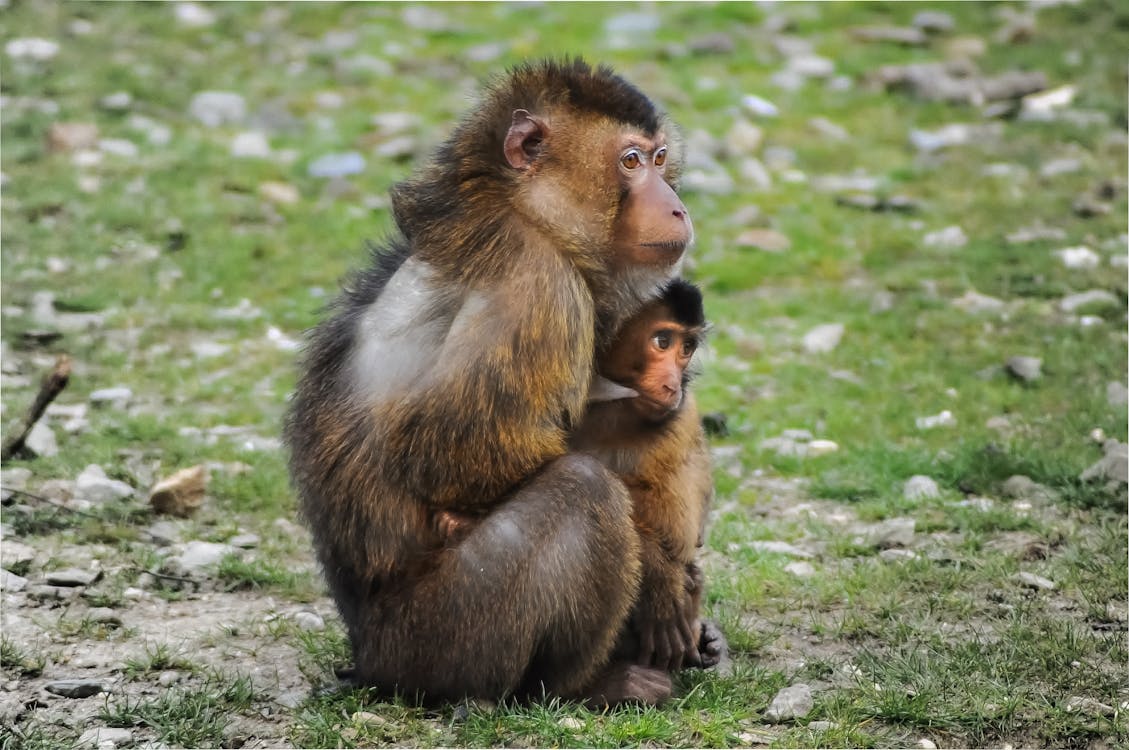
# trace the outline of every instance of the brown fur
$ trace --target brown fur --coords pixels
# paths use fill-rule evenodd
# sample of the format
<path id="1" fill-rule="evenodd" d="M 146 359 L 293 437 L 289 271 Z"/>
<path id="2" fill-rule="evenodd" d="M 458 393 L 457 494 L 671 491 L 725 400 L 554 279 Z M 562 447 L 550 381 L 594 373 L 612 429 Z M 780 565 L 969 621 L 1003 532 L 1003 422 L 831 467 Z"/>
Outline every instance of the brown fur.
<path id="1" fill-rule="evenodd" d="M 463 121 L 429 166 L 393 189 L 393 213 L 399 232 L 349 284 L 333 312 L 312 334 L 285 428 L 292 477 L 326 577 L 352 641 L 358 681 L 431 700 L 547 693 L 610 702 L 635 699 L 654 704 L 669 695 L 670 680 L 660 673 L 609 663 L 612 647 L 636 599 L 640 575 L 640 547 L 624 483 L 592 458 L 568 453 L 567 434 L 583 415 L 598 335 L 635 310 L 673 271 L 675 258 L 623 265 L 615 229 L 625 219 L 617 161 L 608 159 L 605 140 L 633 133 L 665 138 L 665 123 L 646 97 L 614 74 L 577 61 L 523 66 L 492 87 L 481 106 Z M 477 519 L 445 540 L 443 512 Z M 514 130 L 518 110 L 528 110 L 543 127 Z M 655 225 L 684 221 L 664 208 Z M 529 163 L 506 163 L 511 154 L 527 154 Z M 662 178 L 674 184 L 677 160 Z"/>
<path id="2" fill-rule="evenodd" d="M 640 393 L 640 397 L 593 404 L 571 441 L 573 447 L 596 457 L 623 480 L 632 498 L 632 518 L 641 539 L 642 584 L 628 630 L 623 634 L 618 652 L 635 657 L 641 663 L 674 671 L 684 665 L 709 666 L 725 641 L 713 625 L 707 638 L 698 619 L 703 583 L 696 562 L 697 548 L 702 546 L 706 516 L 713 493 L 709 453 L 694 397 L 687 389 L 689 358 L 676 354 L 686 337 L 700 338 L 705 320 L 676 310 L 664 298 L 648 305 L 627 326 L 597 361 L 597 370 L 603 375 Z M 644 400 L 665 398 L 654 371 L 671 367 L 682 399 L 672 412 L 656 415 Z M 657 330 L 676 330 L 670 352 L 655 352 L 650 340 Z"/>

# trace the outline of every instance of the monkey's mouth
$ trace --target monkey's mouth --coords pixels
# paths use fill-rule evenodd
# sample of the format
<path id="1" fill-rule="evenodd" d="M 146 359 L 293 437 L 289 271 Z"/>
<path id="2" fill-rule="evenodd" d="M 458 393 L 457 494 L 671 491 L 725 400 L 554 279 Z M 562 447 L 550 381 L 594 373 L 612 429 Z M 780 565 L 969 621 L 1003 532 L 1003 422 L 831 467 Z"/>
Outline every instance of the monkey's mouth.
<path id="1" fill-rule="evenodd" d="M 641 243 L 642 247 L 669 253 L 677 257 L 685 251 L 688 242 L 680 240 L 672 240 L 666 241 Z"/>
<path id="2" fill-rule="evenodd" d="M 638 409 L 655 421 L 661 421 L 677 410 L 681 404 L 682 398 L 681 394 L 675 398 L 660 401 L 641 395 L 635 400 Z"/>

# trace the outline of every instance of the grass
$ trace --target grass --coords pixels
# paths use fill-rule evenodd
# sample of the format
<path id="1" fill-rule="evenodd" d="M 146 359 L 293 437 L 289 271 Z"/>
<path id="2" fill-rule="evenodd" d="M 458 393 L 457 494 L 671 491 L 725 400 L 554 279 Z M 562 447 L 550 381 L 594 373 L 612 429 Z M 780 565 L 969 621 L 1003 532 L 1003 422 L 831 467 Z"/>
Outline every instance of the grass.
<path id="1" fill-rule="evenodd" d="M 1126 489 L 1078 479 L 1102 454 L 1093 432 L 1126 441 L 1125 408 L 1107 401 L 1107 384 L 1126 381 L 1126 121 L 1124 49 L 1129 48 L 1129 11 L 1112 0 L 1038 9 L 1034 37 L 1016 45 L 992 40 L 1013 5 L 945 3 L 956 29 L 923 47 L 861 43 L 852 26 L 906 24 L 925 6 L 907 3 L 572 5 L 445 4 L 425 7 L 448 21 L 432 30 L 413 27 L 410 7 L 396 4 L 208 4 L 216 24 L 197 29 L 177 24 L 169 4 L 89 4 L 26 0 L 0 13 L 3 38 L 44 37 L 61 43 L 55 59 L 38 63 L 0 55 L 1 246 L 4 431 L 25 412 L 42 371 L 64 350 L 77 364 L 60 403 L 82 404 L 95 389 L 123 384 L 136 394 L 127 405 L 89 408 L 90 429 L 73 434 L 58 429 L 59 456 L 11 462 L 34 472 L 26 491 L 3 508 L 4 534 L 66 559 L 68 551 L 94 549 L 107 574 L 76 606 L 132 607 L 124 592 L 163 561 L 144 531 L 156 519 L 142 501 L 150 478 L 203 462 L 215 464 L 205 506 L 181 528 L 182 538 L 223 542 L 244 531 L 261 537 L 257 549 L 224 559 L 214 574 L 219 591 L 194 592 L 157 580 L 157 604 L 268 596 L 281 612 L 323 601 L 304 538 L 276 520 L 296 517 L 283 454 L 272 446 L 294 381 L 294 355 L 268 337 L 273 326 L 292 339 L 317 321 L 341 278 L 390 227 L 386 191 L 422 160 L 381 157 L 374 113 L 410 112 L 420 154 L 442 140 L 480 80 L 529 56 L 575 54 L 610 62 L 663 104 L 688 135 L 702 130 L 720 144 L 752 92 L 773 100 L 780 116 L 754 120 L 765 136 L 758 159 L 774 148 L 803 179 L 771 167 L 767 190 L 741 177 L 743 155 L 717 154 L 737 188 L 728 193 L 683 192 L 699 235 L 688 272 L 703 287 L 714 330 L 696 390 L 703 411 L 724 413 L 730 435 L 715 438 L 717 503 L 707 547 L 708 609 L 730 637 L 734 673 L 685 673 L 670 706 L 596 713 L 568 703 L 420 708 L 358 690 L 314 691 L 294 709 L 274 709 L 267 737 L 301 746 L 736 746 L 887 747 L 912 745 L 1126 747 Z M 216 746 L 240 739 L 239 724 L 265 712 L 270 686 L 250 683 L 247 670 L 282 650 L 309 689 L 330 685 L 351 654 L 339 622 L 305 632 L 281 614 L 260 627 L 175 646 L 151 642 L 116 666 L 132 689 L 107 701 L 97 720 L 171 746 Z M 979 108 L 926 102 L 864 85 L 878 66 L 940 60 L 954 36 L 984 39 L 981 71 L 1042 70 L 1052 87 L 1076 85 L 1073 108 L 1100 113 L 1106 125 L 999 119 L 1000 135 L 926 156 L 914 153 L 908 131 L 982 120 Z M 36 686 L 66 664 L 38 645 L 60 639 L 70 647 L 133 638 L 129 627 L 108 635 L 76 610 L 61 617 L 36 612 L 37 636 L 3 636 L 0 663 L 5 679 Z M 232 159 L 230 140 L 252 124 L 206 128 L 189 116 L 189 101 L 200 90 L 239 91 L 279 159 Z M 44 480 L 73 478 L 90 462 L 138 489 L 138 498 L 75 511 L 36 499 Z M 792 92 L 770 82 L 784 61 L 764 23 L 772 17 L 831 62 L 848 87 L 811 79 Z M 139 154 L 84 167 L 47 147 L 46 132 L 56 121 L 96 123 L 101 138 L 131 140 Z M 919 204 L 912 214 L 847 208 L 813 186 L 814 177 L 857 173 L 876 178 L 878 196 L 907 195 Z M 0 731 L 0 749 L 63 747 L 79 734 L 34 706 Z M 43 290 L 54 294 L 56 312 L 102 315 L 102 326 L 38 345 L 22 334 L 47 327 L 28 313 Z M 762 717 L 776 690 L 801 681 L 814 687 L 814 710 L 795 722 L 768 724 Z M 794 427 L 838 443 L 839 451 L 816 458 L 781 457 L 760 443 Z M 337 186 L 307 175 L 307 164 L 328 152 L 363 152 L 366 171 Z M 912 558 L 886 554 L 859 529 L 893 519 L 913 519 Z M 660 19 L 653 33 L 637 28 L 625 48 L 604 31 L 608 18 L 637 11 Z M 785 233 L 792 249 L 770 254 L 738 245 L 739 234 L 755 224 Z M 808 329 L 842 322 L 845 336 L 832 352 L 811 355 L 800 344 Z M 238 636 L 248 663 L 210 671 L 201 655 Z M 1097 288 L 1117 301 L 1067 315 L 1057 306 L 1063 295 Z M 1052 252 L 1082 244 L 1102 256 L 1096 269 L 1067 269 Z M 797 558 L 756 548 L 750 541 L 785 541 L 809 554 L 810 576 L 786 567 Z M 1013 354 L 1042 358 L 1042 378 L 1017 382 L 1002 367 Z M 968 313 L 951 302 L 971 290 L 1006 301 L 1003 312 Z M 1004 498 L 1003 482 L 1019 473 L 1048 488 L 1049 497 Z M 926 247 L 923 236 L 956 224 L 969 239 L 962 249 Z M 1014 244 L 1006 236 L 1036 223 L 1061 229 L 1063 239 Z M 1071 205 L 1111 183 L 1105 215 L 1079 217 Z M 918 473 L 937 481 L 938 498 L 907 500 L 903 484 Z M 288 183 L 301 197 L 295 204 L 274 204 L 259 192 L 264 182 Z M 695 39 L 727 34 L 732 53 L 687 52 Z M 190 674 L 186 684 L 137 693 L 169 668 Z M 809 122 L 829 118 L 850 135 L 842 142 L 817 134 Z M 956 426 L 921 429 L 915 420 L 948 410 Z M 1078 159 L 1075 171 L 1044 176 L 1042 166 L 1062 157 Z M 1021 572 L 1049 578 L 1054 590 L 1033 590 L 1015 578 Z M 117 90 L 132 94 L 126 112 L 98 104 Z M 34 581 L 45 567 L 38 558 L 11 570 Z M 1077 699 L 1096 701 L 1112 710 L 1076 710 Z M 152 122 L 167 129 L 167 142 L 149 140 Z M 343 107 L 326 108 L 325 92 L 340 94 Z"/>

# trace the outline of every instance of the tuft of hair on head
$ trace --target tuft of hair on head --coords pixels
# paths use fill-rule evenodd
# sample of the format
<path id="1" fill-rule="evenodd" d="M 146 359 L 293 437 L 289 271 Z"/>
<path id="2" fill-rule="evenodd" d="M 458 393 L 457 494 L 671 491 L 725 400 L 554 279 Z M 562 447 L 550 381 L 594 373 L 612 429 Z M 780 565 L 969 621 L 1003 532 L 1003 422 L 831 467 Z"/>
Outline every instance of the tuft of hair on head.
<path id="1" fill-rule="evenodd" d="M 680 278 L 671 281 L 664 287 L 658 300 L 667 306 L 676 320 L 684 325 L 702 328 L 706 327 L 702 293 L 698 287 L 692 283 Z"/>

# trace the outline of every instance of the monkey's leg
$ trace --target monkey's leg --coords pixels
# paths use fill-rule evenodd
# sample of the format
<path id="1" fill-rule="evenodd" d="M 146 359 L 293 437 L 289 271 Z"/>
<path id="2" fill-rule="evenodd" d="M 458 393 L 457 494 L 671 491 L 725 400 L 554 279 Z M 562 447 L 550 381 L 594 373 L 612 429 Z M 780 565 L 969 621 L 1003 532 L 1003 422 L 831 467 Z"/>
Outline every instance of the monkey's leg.
<path id="1" fill-rule="evenodd" d="M 637 593 L 639 571 L 638 546 L 630 515 L 630 499 L 622 484 L 593 458 L 569 455 L 553 462 L 473 527 L 462 542 L 437 554 L 436 566 L 415 583 L 362 604 L 355 648 L 358 676 L 364 682 L 410 694 L 423 693 L 430 699 L 460 699 L 465 696 L 496 699 L 526 686 L 533 671 L 549 693 L 566 695 L 582 687 L 601 669 Z"/>

